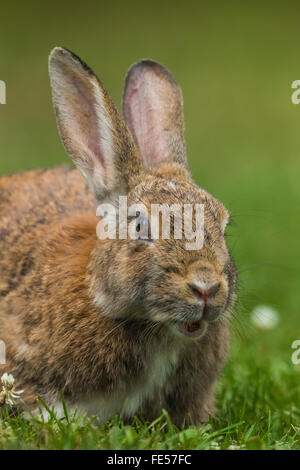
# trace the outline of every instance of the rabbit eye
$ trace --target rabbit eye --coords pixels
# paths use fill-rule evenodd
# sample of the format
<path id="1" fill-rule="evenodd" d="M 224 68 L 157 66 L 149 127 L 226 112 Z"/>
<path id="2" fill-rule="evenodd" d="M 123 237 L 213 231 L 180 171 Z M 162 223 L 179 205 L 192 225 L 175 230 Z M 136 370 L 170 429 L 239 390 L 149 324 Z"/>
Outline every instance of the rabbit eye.
<path id="1" fill-rule="evenodd" d="M 141 221 L 139 221 L 141 222 L 137 224 L 137 230 L 138 232 L 142 232 L 144 227 L 146 227 L 147 223 L 147 221 L 145 220 Z"/>
<path id="2" fill-rule="evenodd" d="M 140 213 L 138 213 L 136 219 L 137 217 L 138 222 L 136 226 L 137 231 L 139 232 L 143 231 L 143 230 L 148 224 L 148 219 L 144 217 L 141 216 Z"/>
<path id="3" fill-rule="evenodd" d="M 140 216 L 136 218 L 138 222 L 136 228 L 137 231 L 140 235 L 140 239 L 145 240 L 152 241 L 151 236 L 151 230 L 150 223 L 147 217 Z"/>
<path id="4" fill-rule="evenodd" d="M 153 241 L 151 237 L 151 228 L 149 218 L 145 216 L 140 212 L 138 211 L 135 216 L 130 217 L 131 220 L 135 219 L 136 227 L 135 225 L 136 234 L 138 235 L 136 239 L 140 241 L 147 241 L 151 242 Z"/>

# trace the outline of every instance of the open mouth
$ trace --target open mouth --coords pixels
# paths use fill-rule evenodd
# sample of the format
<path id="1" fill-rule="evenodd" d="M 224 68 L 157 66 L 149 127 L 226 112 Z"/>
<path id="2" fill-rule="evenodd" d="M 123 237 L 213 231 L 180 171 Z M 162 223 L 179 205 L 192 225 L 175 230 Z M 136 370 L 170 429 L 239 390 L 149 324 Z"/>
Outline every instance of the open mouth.
<path id="1" fill-rule="evenodd" d="M 177 325 L 180 332 L 186 336 L 195 338 L 200 336 L 205 332 L 206 328 L 206 326 L 203 320 L 198 320 L 200 321 L 192 322 L 188 322 L 178 323 Z"/>

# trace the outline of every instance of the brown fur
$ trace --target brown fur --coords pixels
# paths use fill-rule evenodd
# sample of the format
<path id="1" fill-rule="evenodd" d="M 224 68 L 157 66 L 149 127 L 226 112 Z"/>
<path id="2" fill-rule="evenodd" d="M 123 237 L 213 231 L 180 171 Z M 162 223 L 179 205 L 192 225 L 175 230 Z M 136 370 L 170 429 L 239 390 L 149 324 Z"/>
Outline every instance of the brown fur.
<path id="1" fill-rule="evenodd" d="M 103 176 L 103 187 L 90 185 L 97 199 L 107 194 L 113 201 L 117 194 L 128 194 L 129 202 L 143 202 L 147 207 L 152 203 L 205 203 L 205 245 L 200 251 L 187 251 L 184 247 L 185 240 L 158 240 L 154 248 L 131 240 L 99 240 L 96 235 L 95 201 L 79 171 L 62 168 L 32 171 L 0 178 L 0 337 L 7 346 L 7 364 L 0 367 L 0 372 L 9 372 L 15 376 L 17 388 L 24 388 L 24 398 L 27 405 L 35 408 L 37 396 L 42 396 L 50 405 L 60 400 L 62 391 L 69 404 L 90 409 L 89 403 L 94 403 L 94 411 L 104 417 L 123 410 L 131 396 L 137 408 L 127 408 L 126 418 L 136 413 L 148 419 L 155 418 L 163 406 L 176 424 L 188 423 L 190 419 L 197 424 L 203 423 L 214 410 L 214 390 L 215 382 L 228 354 L 229 344 L 229 314 L 235 298 L 235 269 L 225 243 L 221 226 L 227 212 L 221 203 L 194 184 L 184 162 L 178 162 L 178 156 L 164 165 L 146 169 L 136 163 L 139 153 L 124 123 L 113 108 L 105 91 L 107 109 L 115 125 L 115 135 L 118 140 L 114 170 L 122 181 L 118 190 L 114 177 L 110 187 Z M 215 299 L 215 306 L 207 314 L 208 332 L 198 341 L 173 332 L 174 319 L 194 319 L 198 315 L 195 297 L 189 286 L 195 276 L 212 283 L 220 282 L 221 287 Z M 84 83 L 87 70 L 76 72 Z M 176 185 L 176 191 L 168 186 L 169 181 Z M 75 161 L 80 169 L 81 161 L 77 155 Z M 94 302 L 98 295 L 102 304 Z"/>

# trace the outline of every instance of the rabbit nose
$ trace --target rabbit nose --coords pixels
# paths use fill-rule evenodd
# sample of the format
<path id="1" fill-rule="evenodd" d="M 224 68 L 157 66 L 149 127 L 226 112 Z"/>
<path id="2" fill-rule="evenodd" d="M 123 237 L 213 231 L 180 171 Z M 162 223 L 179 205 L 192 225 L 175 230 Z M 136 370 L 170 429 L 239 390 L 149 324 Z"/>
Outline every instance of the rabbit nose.
<path id="1" fill-rule="evenodd" d="M 218 293 L 219 289 L 220 291 L 221 283 L 219 282 L 215 284 L 211 286 L 210 286 L 204 283 L 198 284 L 200 283 L 195 283 L 189 286 L 192 288 L 192 289 L 194 293 L 197 298 L 202 300 L 206 305 L 207 301 L 212 298 Z"/>

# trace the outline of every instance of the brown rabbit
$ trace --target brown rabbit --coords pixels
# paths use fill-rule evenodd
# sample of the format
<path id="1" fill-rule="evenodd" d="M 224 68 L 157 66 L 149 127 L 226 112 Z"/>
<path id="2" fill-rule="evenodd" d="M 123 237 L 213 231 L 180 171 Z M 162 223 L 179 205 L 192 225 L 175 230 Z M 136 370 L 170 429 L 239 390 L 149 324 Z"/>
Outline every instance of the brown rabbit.
<path id="1" fill-rule="evenodd" d="M 229 350 L 229 319 L 235 296 L 236 270 L 224 240 L 224 232 L 229 216 L 223 205 L 193 182 L 187 165 L 184 136 L 183 106 L 181 90 L 171 75 L 164 67 L 150 60 L 143 60 L 131 68 L 126 79 L 124 95 L 124 120 L 119 114 L 101 83 L 88 66 L 67 49 L 55 48 L 50 55 L 49 66 L 54 105 L 59 131 L 66 150 L 79 170 L 62 168 L 30 171 L 0 178 L 0 339 L 6 343 L 7 360 L 0 371 L 14 374 L 17 388 L 25 390 L 23 399 L 27 405 L 35 409 L 39 395 L 50 405 L 60 402 L 62 392 L 69 405 L 98 415 L 101 420 L 121 413 L 126 420 L 137 414 L 149 420 L 156 418 L 163 407 L 167 410 L 175 424 L 202 423 L 214 412 L 214 386 Z M 128 196 L 128 203 L 159 204 L 204 204 L 204 244 L 200 250 L 186 250 L 185 239 L 98 239 L 96 232 L 96 206 L 106 200 L 115 205 L 119 195 Z"/>

